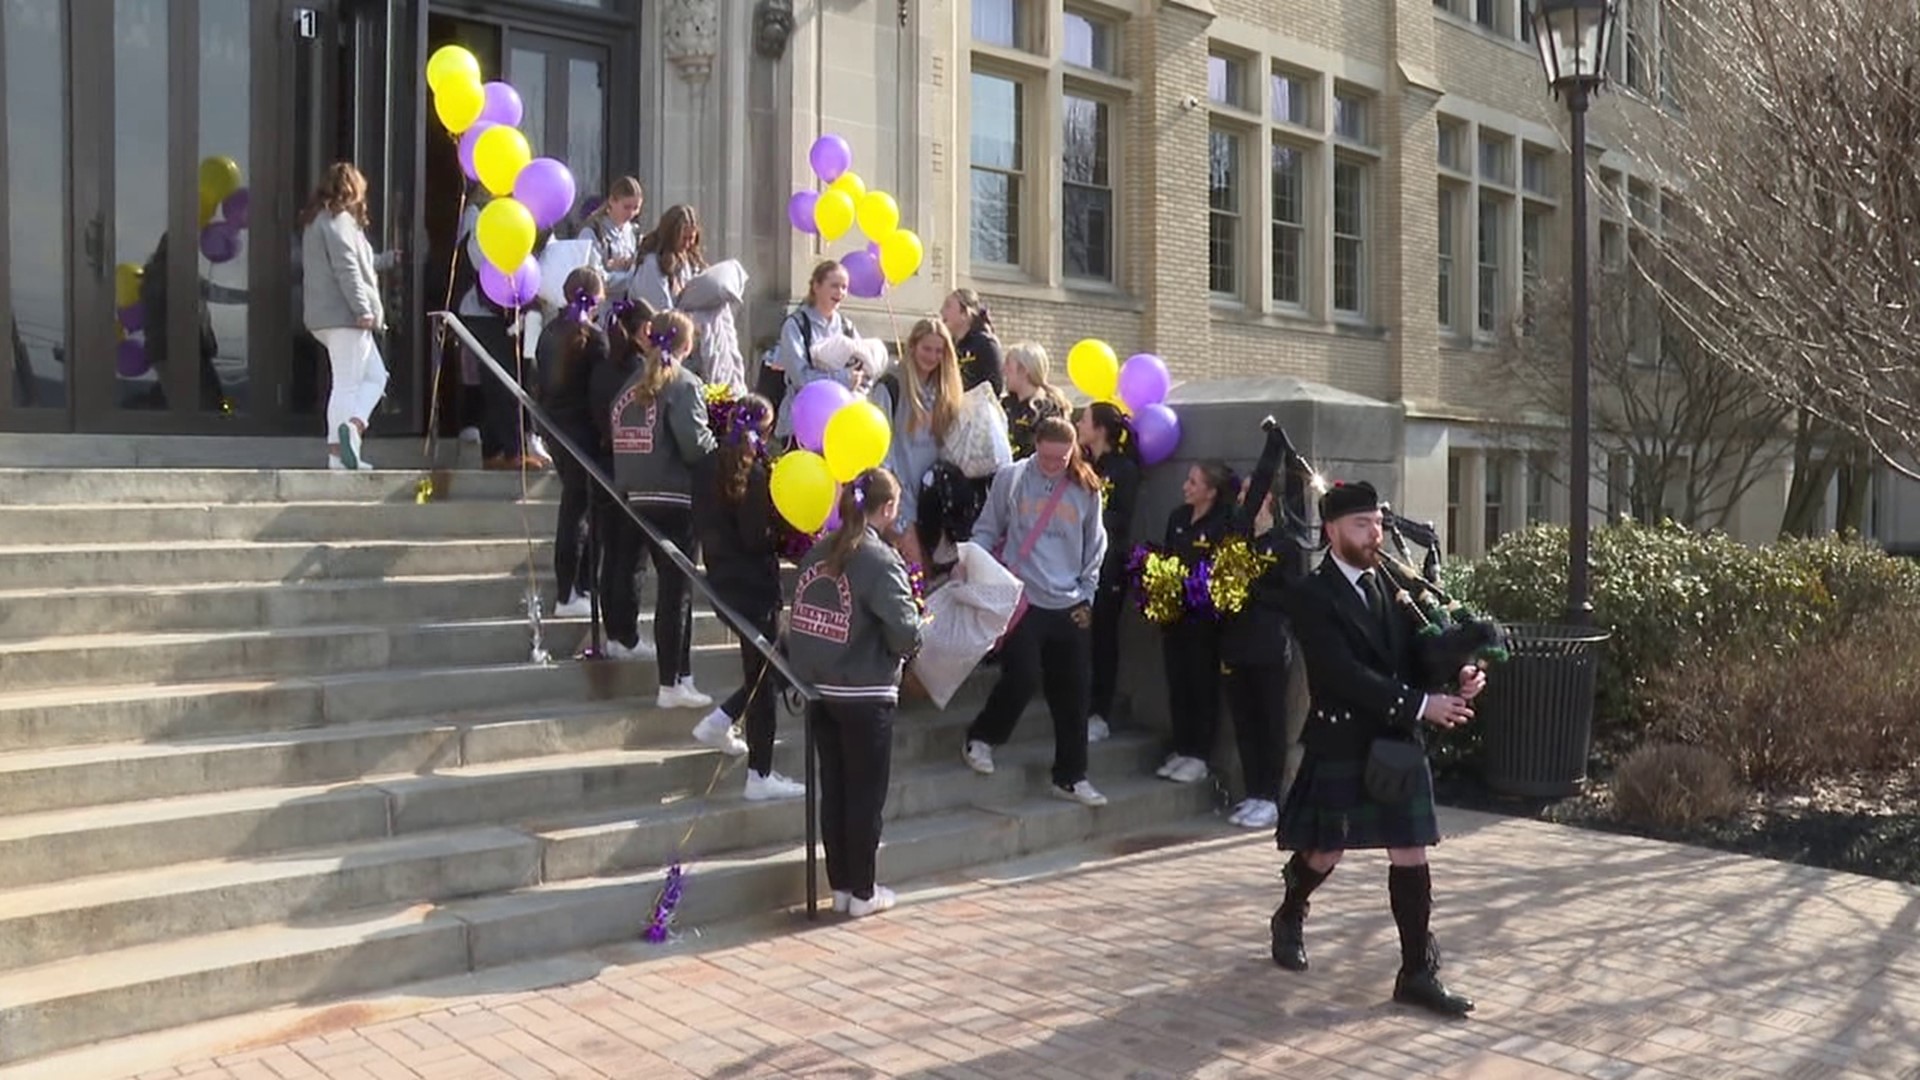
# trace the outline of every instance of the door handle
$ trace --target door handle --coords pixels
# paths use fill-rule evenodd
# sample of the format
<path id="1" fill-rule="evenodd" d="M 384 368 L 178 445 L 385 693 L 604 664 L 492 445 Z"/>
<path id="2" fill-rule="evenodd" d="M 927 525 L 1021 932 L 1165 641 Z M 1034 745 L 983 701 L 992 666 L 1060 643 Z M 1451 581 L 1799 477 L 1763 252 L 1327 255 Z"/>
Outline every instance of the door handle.
<path id="1" fill-rule="evenodd" d="M 97 277 L 103 277 L 106 265 L 105 254 L 105 216 L 96 214 L 87 224 L 84 239 L 84 250 L 92 269 Z"/>

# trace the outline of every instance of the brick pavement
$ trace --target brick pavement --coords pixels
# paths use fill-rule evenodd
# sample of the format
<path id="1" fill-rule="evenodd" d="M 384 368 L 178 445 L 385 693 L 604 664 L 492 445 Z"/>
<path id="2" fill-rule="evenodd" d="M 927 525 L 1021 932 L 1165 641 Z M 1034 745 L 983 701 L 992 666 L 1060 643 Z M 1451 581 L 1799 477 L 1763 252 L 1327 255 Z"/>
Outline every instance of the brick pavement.
<path id="1" fill-rule="evenodd" d="M 1480 1002 L 1471 1022 L 1447 1023 L 1387 1003 L 1397 953 L 1378 853 L 1352 855 L 1319 893 L 1308 931 L 1314 970 L 1301 976 L 1278 971 L 1264 955 L 1278 859 L 1265 839 L 1222 835 L 1068 866 L 1022 880 L 974 880 L 910 891 L 894 913 L 865 921 L 781 922 L 659 947 L 636 944 L 572 959 L 563 985 L 490 992 L 477 975 L 426 992 L 226 1022 L 224 1048 L 183 1065 L 136 1073 L 142 1080 L 607 1077 L 624 1078 L 881 1077 L 1068 1080 L 1265 1077 L 1724 1078 L 1920 1080 L 1920 889 L 1692 848 L 1456 811 L 1442 812 L 1450 838 L 1436 853 L 1437 929 L 1447 953 L 1447 977 Z M 43 1075 L 82 1076 L 54 1061 Z"/>

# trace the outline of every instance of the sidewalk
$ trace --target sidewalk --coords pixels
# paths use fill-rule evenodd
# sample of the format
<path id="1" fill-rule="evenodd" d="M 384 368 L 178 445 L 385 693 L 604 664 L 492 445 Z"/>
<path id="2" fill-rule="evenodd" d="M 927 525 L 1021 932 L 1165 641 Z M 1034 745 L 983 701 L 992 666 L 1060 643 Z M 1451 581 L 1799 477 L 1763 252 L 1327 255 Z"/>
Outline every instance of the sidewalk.
<path id="1" fill-rule="evenodd" d="M 1435 853 L 1436 928 L 1446 952 L 1446 978 L 1480 1002 L 1471 1022 L 1447 1023 L 1388 1003 L 1397 952 L 1380 853 L 1352 854 L 1317 895 L 1309 930 L 1312 972 L 1283 973 L 1265 955 L 1279 861 L 1269 838 L 1192 829 L 1132 841 L 1129 854 L 1085 852 L 908 893 L 894 913 L 855 923 L 827 914 L 817 926 L 786 918 L 657 946 L 641 943 L 413 989 L 411 993 L 316 1009 L 282 1010 L 37 1064 L 34 1075 L 255 1080 L 508 1077 L 729 1078 L 807 1076 L 1083 1080 L 1258 1077 L 1713 1078 L 1920 1079 L 1920 889 L 1692 848 L 1457 811 L 1442 811 L 1448 839 Z"/>

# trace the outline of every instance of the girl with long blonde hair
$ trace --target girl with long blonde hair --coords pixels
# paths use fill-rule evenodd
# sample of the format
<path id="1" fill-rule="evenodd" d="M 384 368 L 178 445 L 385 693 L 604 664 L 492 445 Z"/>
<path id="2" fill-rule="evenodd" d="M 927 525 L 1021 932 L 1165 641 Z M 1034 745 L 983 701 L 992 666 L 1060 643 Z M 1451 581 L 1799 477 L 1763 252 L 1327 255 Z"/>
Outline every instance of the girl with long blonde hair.
<path id="1" fill-rule="evenodd" d="M 870 399 L 890 418 L 893 434 L 885 464 L 902 485 L 900 512 L 893 539 L 909 561 L 925 566 L 944 535 L 956 543 L 966 539 L 966 530 L 948 526 L 954 510 L 962 513 L 969 529 L 978 507 L 952 506 L 970 492 L 963 476 L 956 485 L 940 470 L 943 443 L 959 417 L 964 389 L 952 336 L 939 320 L 921 319 L 911 328 L 903 361 L 877 383 Z M 934 497 L 926 498 L 929 487 L 935 489 Z"/>

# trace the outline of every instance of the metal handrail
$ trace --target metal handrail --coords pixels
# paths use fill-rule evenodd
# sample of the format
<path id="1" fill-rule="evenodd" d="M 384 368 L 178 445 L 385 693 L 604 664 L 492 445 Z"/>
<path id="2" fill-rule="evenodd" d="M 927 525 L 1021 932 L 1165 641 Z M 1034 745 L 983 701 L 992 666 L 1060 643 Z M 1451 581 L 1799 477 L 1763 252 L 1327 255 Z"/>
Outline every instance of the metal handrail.
<path id="1" fill-rule="evenodd" d="M 791 689 L 809 705 L 821 698 L 818 689 L 795 674 L 776 644 L 768 641 L 755 625 L 724 602 L 688 556 L 631 505 L 611 478 L 537 405 L 515 377 L 506 371 L 473 336 L 455 313 L 438 310 L 429 316 L 440 320 L 480 362 L 514 396 L 547 440 L 561 447 L 629 518 L 656 548 L 661 549 L 723 622 L 754 648 Z M 817 917 L 818 872 L 817 857 L 816 768 L 812 747 L 810 726 L 803 712 L 802 723 L 806 825 L 806 903 L 809 920 Z"/>

